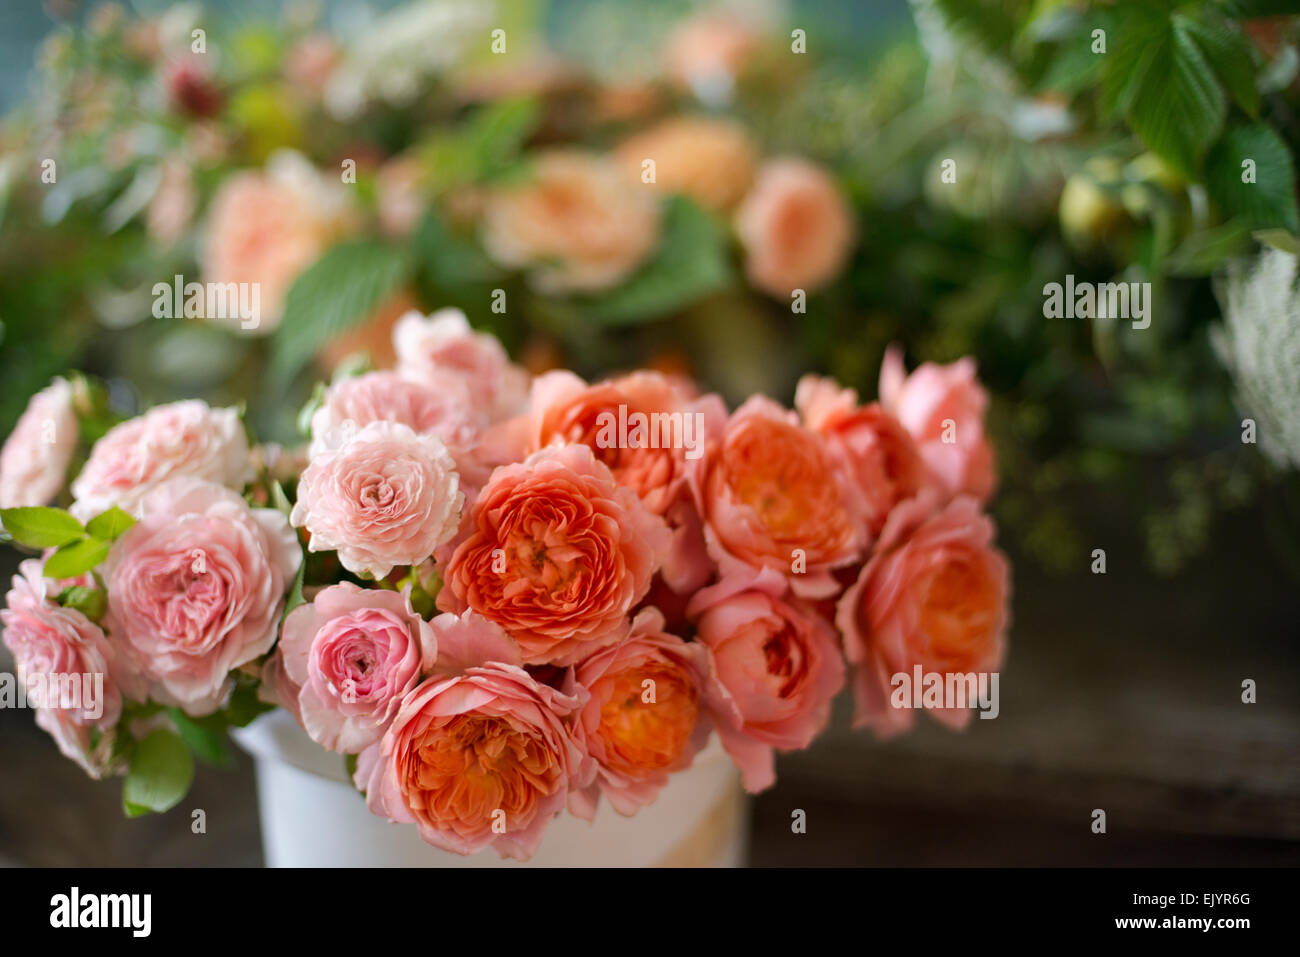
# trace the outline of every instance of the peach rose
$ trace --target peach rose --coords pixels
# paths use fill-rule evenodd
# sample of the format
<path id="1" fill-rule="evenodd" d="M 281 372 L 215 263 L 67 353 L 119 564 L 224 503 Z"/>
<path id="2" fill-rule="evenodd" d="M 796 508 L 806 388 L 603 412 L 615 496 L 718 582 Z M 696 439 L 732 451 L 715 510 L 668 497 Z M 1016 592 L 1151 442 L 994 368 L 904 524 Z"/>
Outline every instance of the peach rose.
<path id="1" fill-rule="evenodd" d="M 795 750 L 806 748 L 829 721 L 831 700 L 844 685 L 845 669 L 834 630 L 812 607 L 786 596 L 786 584 L 781 575 L 767 568 L 743 570 L 696 594 L 687 613 L 697 619 L 697 639 L 711 648 L 720 682 L 730 699 L 717 712 L 715 721 L 722 743 L 742 772 L 744 787 L 753 794 L 775 783 L 774 749 Z"/>
<path id="2" fill-rule="evenodd" d="M 413 232 L 424 214 L 428 204 L 422 192 L 423 169 L 419 158 L 412 155 L 397 157 L 386 162 L 379 168 L 375 179 L 377 210 L 381 228 L 386 235 L 397 237 L 407 236 Z"/>
<path id="3" fill-rule="evenodd" d="M 610 158 L 570 150 L 542 153 L 532 161 L 532 181 L 496 191 L 488 200 L 483 219 L 483 241 L 491 257 L 508 267 L 528 269 L 537 288 L 550 293 L 598 291 L 618 284 L 650 256 L 658 241 L 661 211 L 654 193 L 627 177 Z"/>
<path id="4" fill-rule="evenodd" d="M 662 520 L 643 507 L 632 490 L 618 486 L 611 472 L 585 446 L 573 445 L 540 450 L 522 463 L 498 467 L 471 508 L 465 534 L 444 566 L 445 583 L 437 602 L 444 611 L 459 612 L 468 608 L 501 626 L 519 645 L 526 663 L 570 664 L 600 647 L 618 641 L 626 631 L 626 614 L 645 594 L 669 547 L 670 535 Z"/>
<path id="5" fill-rule="evenodd" d="M 746 62 L 758 49 L 762 38 L 755 26 L 733 13 L 723 10 L 703 12 L 687 19 L 677 27 L 667 42 L 663 56 L 666 73 L 680 85 L 691 90 L 704 102 L 720 106 L 730 101 L 735 82 L 743 72 Z"/>
<path id="6" fill-rule="evenodd" d="M 754 187 L 736 212 L 736 228 L 747 255 L 746 272 L 754 286 L 774 296 L 787 297 L 797 288 L 811 293 L 836 277 L 843 267 L 853 243 L 854 226 L 852 213 L 834 180 L 824 169 L 804 159 L 786 157 L 766 161 L 759 170 Z"/>
<path id="7" fill-rule="evenodd" d="M 241 171 L 224 181 L 213 199 L 201 250 L 200 263 L 204 281 L 222 283 L 251 283 L 259 285 L 259 314 L 256 334 L 269 334 L 279 322 L 287 290 L 302 271 L 314 263 L 329 246 L 346 232 L 351 220 L 347 194 L 340 182 L 333 182 L 316 171 L 302 155 L 288 151 L 279 151 L 269 158 L 265 172 Z"/>
<path id="8" fill-rule="evenodd" d="M 78 444 L 79 424 L 75 411 L 72 385 L 62 378 L 55 378 L 47 387 L 33 395 L 0 452 L 0 508 L 44 506 L 54 501 L 64 484 L 68 467 Z"/>
<path id="9" fill-rule="evenodd" d="M 283 600 L 303 558 L 297 539 L 285 518 L 277 509 L 251 509 L 238 494 L 210 482 L 185 477 L 158 485 L 140 501 L 140 520 L 115 542 L 101 571 L 108 588 L 108 631 L 151 683 L 150 697 L 195 715 L 212 713 L 230 690 L 229 672 L 267 653 L 273 645 Z"/>
<path id="10" fill-rule="evenodd" d="M 663 122 L 624 141 L 615 151 L 615 157 L 633 180 L 641 180 L 644 160 L 653 160 L 655 164 L 655 187 L 671 193 L 684 194 L 708 209 L 724 211 L 732 208 L 741 200 L 752 184 L 757 163 L 757 150 L 744 128 L 733 121 L 700 117 L 678 117 Z"/>
<path id="11" fill-rule="evenodd" d="M 842 388 L 830 379 L 807 375 L 797 385 L 795 404 L 806 426 L 822 436 L 842 473 L 848 477 L 848 486 L 858 501 L 861 512 L 873 537 L 879 534 L 889 513 L 899 501 L 915 496 L 929 481 L 928 472 L 912 437 L 900 423 L 877 403 L 858 406 L 856 390 Z"/>
<path id="12" fill-rule="evenodd" d="M 947 365 L 924 362 L 908 376 L 905 372 L 901 352 L 893 346 L 886 353 L 881 369 L 879 390 L 882 406 L 898 419 L 918 443 L 921 455 L 934 479 L 951 495 L 968 494 L 985 503 L 991 496 L 996 486 L 994 452 L 984 433 L 984 418 L 988 404 L 988 394 L 978 381 L 974 359 L 967 357 Z"/>
<path id="13" fill-rule="evenodd" d="M 70 489 L 75 500 L 70 511 L 83 522 L 114 505 L 138 517 L 141 499 L 161 483 L 177 477 L 198 478 L 239 490 L 253 478 L 249 448 L 239 413 L 233 408 L 213 409 L 200 400 L 184 400 L 155 407 L 144 414 L 114 427 L 95 444 L 87 461 Z"/>
<path id="14" fill-rule="evenodd" d="M 92 745 L 92 733 L 105 733 L 106 743 L 111 745 L 111 731 L 121 715 L 124 692 L 137 696 L 143 695 L 138 676 L 98 626 L 76 609 L 62 607 L 54 599 L 58 584 L 42 576 L 42 562 L 34 558 L 21 562 L 0 615 L 4 643 L 14 655 L 17 678 L 33 694 L 39 675 L 45 700 L 31 702 L 37 705 L 37 724 L 54 738 L 62 753 L 79 764 L 92 777 L 99 778 L 110 770 L 108 750 Z M 76 678 L 78 698 L 65 699 L 50 686 L 51 675 L 63 685 L 64 678 Z M 88 676 L 100 685 L 87 687 L 82 676 Z M 88 691 L 95 700 L 84 697 Z"/>
<path id="15" fill-rule="evenodd" d="M 464 501 L 455 464 L 442 441 L 435 436 L 417 434 L 408 425 L 376 420 L 357 430 L 343 426 L 341 435 L 326 435 L 323 441 L 324 450 L 314 457 L 301 477 L 290 519 L 295 527 L 305 527 L 310 534 L 309 551 L 336 551 L 343 566 L 355 574 L 383 578 L 396 566 L 418 564 L 455 533 Z"/>
<path id="16" fill-rule="evenodd" d="M 709 445 L 705 456 L 691 463 L 689 476 L 709 550 L 725 576 L 749 566 L 770 568 L 788 577 L 794 590 L 803 597 L 825 598 L 839 591 L 831 570 L 856 560 L 865 544 L 865 529 L 855 519 L 851 495 L 837 472 L 830 453 L 821 437 L 800 425 L 796 415 L 763 396 L 753 396 L 722 423 L 716 410 L 708 416 Z"/>
<path id="17" fill-rule="evenodd" d="M 591 694 L 579 717 L 579 732 L 598 769 L 596 780 L 586 788 L 571 792 L 570 811 L 587 819 L 593 818 L 601 793 L 620 814 L 633 815 L 642 806 L 653 802 L 673 771 L 685 770 L 707 742 L 712 726 L 705 715 L 711 666 L 707 647 L 664 632 L 664 616 L 655 608 L 644 609 L 636 615 L 626 640 L 592 654 L 576 667 L 577 682 Z"/>
<path id="18" fill-rule="evenodd" d="M 913 710 L 891 708 L 891 676 L 902 673 L 911 675 L 916 664 L 926 673 L 976 673 L 997 671 L 1003 656 L 1008 613 L 1009 567 L 1003 555 L 992 547 L 993 523 L 970 497 L 960 496 L 935 513 L 936 493 L 929 491 L 900 505 L 889 518 L 872 556 L 837 606 L 836 622 L 843 636 L 846 656 L 855 667 L 856 726 L 870 726 L 883 738 L 907 729 L 913 722 Z M 932 710 L 933 717 L 957 729 L 970 719 L 971 710 Z"/>
<path id="19" fill-rule="evenodd" d="M 520 667 L 496 663 L 471 667 L 456 675 L 429 677 L 408 695 L 382 740 L 361 753 L 354 779 L 372 812 L 396 822 L 415 822 L 424 841 L 435 847 L 467 856 L 491 845 L 501 856 L 525 860 L 537 851 L 549 820 L 564 807 L 572 777 L 584 773 L 587 758 L 570 730 L 571 716 L 582 706 L 585 692 L 575 686 L 569 673 L 566 692 L 541 683 Z"/>
<path id="20" fill-rule="evenodd" d="M 298 607 L 285 618 L 279 650 L 289 682 L 298 687 L 297 711 L 308 734 L 326 750 L 355 754 L 381 738 L 404 698 L 433 665 L 438 653 L 434 630 L 411 607 L 408 596 L 384 589 L 364 589 L 346 582 L 321 589 L 312 602 Z"/>
<path id="21" fill-rule="evenodd" d="M 426 317 L 413 310 L 401 317 L 394 326 L 393 337 L 398 372 L 405 377 L 436 389 L 450 388 L 467 392 L 473 408 L 483 423 L 494 422 L 518 413 L 524 405 L 528 387 L 527 372 L 511 362 L 500 342 L 492 335 L 473 331 L 462 311 L 448 307 Z"/>

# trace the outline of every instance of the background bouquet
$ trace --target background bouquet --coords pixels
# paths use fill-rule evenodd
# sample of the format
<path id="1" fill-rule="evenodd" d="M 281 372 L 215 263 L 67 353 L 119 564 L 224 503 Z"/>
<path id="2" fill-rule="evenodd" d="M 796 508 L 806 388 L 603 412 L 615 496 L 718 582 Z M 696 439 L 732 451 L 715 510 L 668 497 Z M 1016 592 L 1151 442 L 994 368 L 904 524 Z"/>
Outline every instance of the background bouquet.
<path id="1" fill-rule="evenodd" d="M 11 540 L 46 552 L 21 564 L 3 613 L 4 635 L 42 727 L 94 777 L 123 772 L 126 813 L 167 810 L 185 795 L 198 757 L 220 757 L 222 733 L 276 703 L 289 711 L 320 746 L 342 754 L 373 813 L 416 825 L 428 844 L 467 855 L 491 845 L 501 856 L 531 857 L 551 817 L 564 808 L 590 819 L 602 797 L 625 816 L 651 801 L 716 732 L 752 793 L 775 782 L 775 752 L 806 748 L 828 722 L 831 701 L 852 674 L 857 722 L 889 735 L 910 726 L 912 693 L 898 677 L 926 676 L 925 705 L 945 725 L 964 726 L 974 700 L 953 704 L 930 677 L 997 672 L 1007 622 L 1008 568 L 980 506 L 994 491 L 993 453 L 982 428 L 986 397 L 970 360 L 906 372 L 899 352 L 888 353 L 874 404 L 820 376 L 801 379 L 793 412 L 760 395 L 732 410 L 685 379 L 642 370 L 590 384 L 566 370 L 531 378 L 456 310 L 401 316 L 394 328 L 395 369 L 347 372 L 320 389 L 301 415 L 310 443 L 299 450 L 251 443 L 237 409 L 215 409 L 196 399 L 163 405 L 106 429 L 103 393 L 87 379 L 58 380 L 34 398 L 0 456 L 22 505 L 0 511 Z"/>

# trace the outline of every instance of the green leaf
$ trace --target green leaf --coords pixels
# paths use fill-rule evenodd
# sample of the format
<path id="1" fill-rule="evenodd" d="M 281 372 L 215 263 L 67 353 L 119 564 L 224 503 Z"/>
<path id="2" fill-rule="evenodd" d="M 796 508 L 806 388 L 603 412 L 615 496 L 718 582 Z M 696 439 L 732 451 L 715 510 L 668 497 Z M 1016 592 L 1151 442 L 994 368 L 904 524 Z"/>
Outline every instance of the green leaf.
<path id="1" fill-rule="evenodd" d="M 695 203 L 681 196 L 673 196 L 667 201 L 663 233 L 657 254 L 621 286 L 601 295 L 579 299 L 577 304 L 589 313 L 593 321 L 609 325 L 635 325 L 670 314 L 728 286 L 733 278 L 725 247 L 725 238 L 719 224 Z"/>
<path id="2" fill-rule="evenodd" d="M 305 602 L 303 591 L 307 561 L 304 555 L 301 561 L 286 599 L 284 615 L 286 615 Z"/>
<path id="3" fill-rule="evenodd" d="M 229 725 L 237 727 L 245 727 L 261 714 L 274 710 L 274 706 L 260 700 L 257 696 L 257 685 L 255 681 L 236 678 L 236 686 L 224 711 Z"/>
<path id="4" fill-rule="evenodd" d="M 0 519 L 5 529 L 15 542 L 34 548 L 58 547 L 80 539 L 86 533 L 80 522 L 64 510 L 50 507 L 19 507 L 0 510 Z"/>
<path id="5" fill-rule="evenodd" d="M 114 507 L 90 520 L 86 526 L 86 531 L 96 538 L 110 542 L 114 541 L 135 523 L 135 519 L 120 508 Z"/>
<path id="6" fill-rule="evenodd" d="M 123 806 L 128 818 L 151 812 L 165 812 L 178 804 L 188 791 L 194 775 L 194 762 L 190 752 L 181 738 L 168 730 L 157 730 L 139 742 L 132 757 L 123 787 Z"/>
<path id="7" fill-rule="evenodd" d="M 1166 261 L 1166 269 L 1170 274 L 1180 276 L 1202 276 L 1210 274 L 1226 263 L 1229 259 L 1246 254 L 1251 249 L 1249 225 L 1243 222 L 1234 220 L 1212 229 L 1196 232 L 1187 237 Z"/>
<path id="8" fill-rule="evenodd" d="M 414 236 L 413 243 L 423 271 L 434 285 L 445 289 L 456 288 L 467 284 L 493 282 L 504 274 L 474 242 L 448 228 L 432 209 L 423 219 Z"/>
<path id="9" fill-rule="evenodd" d="M 44 576 L 51 578 L 60 579 L 76 577 L 91 570 L 106 558 L 109 552 L 111 543 L 97 538 L 87 537 L 75 543 L 61 547 L 44 564 Z"/>
<path id="10" fill-rule="evenodd" d="M 68 608 L 74 608 L 96 623 L 100 622 L 106 609 L 106 594 L 102 589 L 83 586 L 71 586 L 61 591 L 57 599 L 59 605 Z"/>
<path id="11" fill-rule="evenodd" d="M 1300 232 L 1300 218 L 1294 185 L 1295 175 L 1291 155 L 1286 145 L 1270 127 L 1262 124 L 1232 126 L 1214 147 L 1207 158 L 1205 184 L 1210 196 L 1228 215 L 1242 218 L 1256 228 L 1282 227 L 1293 233 Z M 1243 162 L 1253 160 L 1255 183 L 1243 182 Z"/>
<path id="12" fill-rule="evenodd" d="M 1132 88 L 1125 96 L 1128 102 L 1126 118 L 1145 145 L 1187 176 L 1195 177 L 1201 158 L 1223 128 L 1227 110 L 1225 96 L 1204 57 L 1183 24 L 1170 22 L 1151 38 L 1150 45 L 1142 54 L 1143 64 Z"/>
<path id="13" fill-rule="evenodd" d="M 1249 40 L 1221 19 L 1208 20 L 1203 13 L 1201 19 L 1178 16 L 1175 21 L 1189 33 L 1211 64 L 1222 83 L 1241 108 L 1252 117 L 1257 116 L 1259 108 L 1259 95 L 1255 80 L 1255 68 Z"/>
<path id="14" fill-rule="evenodd" d="M 283 316 L 272 338 L 272 374 L 284 381 L 310 361 L 321 347 L 367 317 L 409 277 L 412 262 L 407 251 L 372 239 L 357 239 L 343 242 L 333 247 L 297 278 L 287 293 Z"/>
<path id="15" fill-rule="evenodd" d="M 181 738 L 197 758 L 211 764 L 224 767 L 231 765 L 231 756 L 225 745 L 225 730 L 226 722 L 220 713 L 197 719 L 190 717 L 178 708 L 169 708 L 168 712 Z"/>
<path id="16" fill-rule="evenodd" d="M 1254 232 L 1253 237 L 1260 243 L 1296 256 L 1300 256 L 1300 237 L 1285 230 L 1279 229 L 1267 229 Z"/>

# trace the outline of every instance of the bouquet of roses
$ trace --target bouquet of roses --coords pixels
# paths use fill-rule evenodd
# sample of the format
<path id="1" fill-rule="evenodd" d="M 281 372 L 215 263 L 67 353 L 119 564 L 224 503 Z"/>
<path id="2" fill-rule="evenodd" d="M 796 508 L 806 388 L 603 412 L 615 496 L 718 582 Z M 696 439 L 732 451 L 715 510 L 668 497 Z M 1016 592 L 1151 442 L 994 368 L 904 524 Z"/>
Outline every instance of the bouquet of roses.
<path id="1" fill-rule="evenodd" d="M 182 799 L 193 773 L 192 756 L 220 758 L 223 732 L 278 704 L 322 747 L 343 754 L 373 813 L 416 825 L 428 844 L 467 855 L 491 845 L 501 856 L 530 857 L 556 812 L 592 817 L 602 796 L 625 816 L 649 802 L 717 733 L 751 793 L 773 785 L 775 751 L 806 748 L 828 722 L 832 700 L 852 674 L 857 722 L 887 735 L 911 724 L 892 675 L 996 671 L 1003 654 L 1009 572 L 980 504 L 994 491 L 993 455 L 982 426 L 986 397 L 970 360 L 906 372 L 898 352 L 887 353 L 876 404 L 817 376 L 800 381 L 793 412 L 760 395 L 732 410 L 683 379 L 643 370 L 590 384 L 563 370 L 530 377 L 455 310 L 403 316 L 394 329 L 395 369 L 348 373 L 321 387 L 301 418 L 310 441 L 301 451 L 251 443 L 237 411 L 181 400 L 113 425 L 101 390 L 87 378 L 59 379 L 35 397 L 0 454 L 0 516 L 12 542 L 44 552 L 22 563 L 2 614 L 5 639 L 41 726 L 94 777 L 123 772 L 126 812 L 164 811 Z M 934 701 L 933 716 L 960 728 L 971 710 Z"/>

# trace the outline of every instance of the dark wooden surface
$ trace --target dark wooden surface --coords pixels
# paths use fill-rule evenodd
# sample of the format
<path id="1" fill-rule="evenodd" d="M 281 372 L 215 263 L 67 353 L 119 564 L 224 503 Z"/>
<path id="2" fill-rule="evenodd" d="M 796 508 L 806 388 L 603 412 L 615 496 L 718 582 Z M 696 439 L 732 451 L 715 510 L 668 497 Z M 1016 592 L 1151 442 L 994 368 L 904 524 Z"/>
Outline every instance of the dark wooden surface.
<path id="1" fill-rule="evenodd" d="M 1259 549 L 1258 526 L 1243 518 L 1221 536 L 1221 548 L 1174 581 L 1161 581 L 1112 551 L 1109 575 L 1049 578 L 1018 561 L 1011 652 L 1001 678 L 1001 716 L 954 735 L 924 720 L 914 734 L 884 744 L 848 729 L 846 700 L 832 728 L 809 751 L 780 758 L 777 787 L 753 801 L 751 863 L 758 865 L 1294 865 L 1300 862 L 1300 651 L 1296 593 Z M 0 861 L 20 865 L 259 865 L 261 856 L 251 763 L 241 755 L 233 770 L 201 769 L 187 807 L 153 819 L 124 821 L 116 782 L 91 783 L 35 728 L 29 712 L 0 711 Z M 191 834 L 189 807 L 207 811 L 207 834 Z M 1096 836 L 1089 826 L 1094 808 L 1107 810 L 1108 833 Z M 1258 704 L 1241 704 L 1241 681 L 1257 681 Z M 791 813 L 806 811 L 807 834 L 791 833 Z"/>

